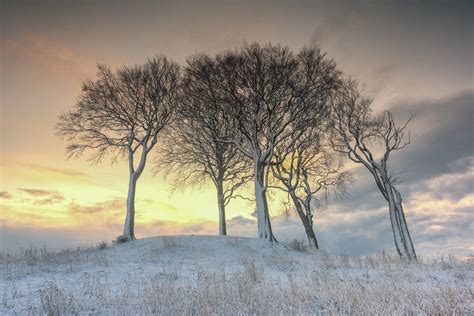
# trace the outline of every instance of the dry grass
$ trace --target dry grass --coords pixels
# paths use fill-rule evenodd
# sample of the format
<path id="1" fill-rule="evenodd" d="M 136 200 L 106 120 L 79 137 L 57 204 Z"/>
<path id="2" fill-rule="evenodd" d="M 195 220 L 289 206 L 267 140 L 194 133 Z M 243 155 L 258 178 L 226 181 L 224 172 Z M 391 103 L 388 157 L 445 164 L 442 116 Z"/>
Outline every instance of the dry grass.
<path id="1" fill-rule="evenodd" d="M 131 279 L 116 293 L 108 293 L 106 285 L 96 286 L 89 284 L 90 280 L 84 279 L 84 288 L 89 289 L 78 295 L 77 299 L 65 288 L 52 283 L 39 290 L 40 304 L 30 306 L 32 314 L 67 315 L 79 312 L 87 314 L 99 311 L 114 315 L 148 315 L 152 314 L 167 315 L 222 315 L 237 313 L 248 315 L 301 314 L 325 314 L 329 315 L 344 314 L 366 315 L 373 314 L 381 315 L 394 314 L 455 315 L 469 313 L 465 308 L 466 303 L 473 300 L 473 292 L 468 288 L 443 286 L 427 288 L 411 284 L 379 282 L 367 282 L 363 280 L 352 280 L 348 282 L 334 276 L 325 274 L 313 274 L 305 283 L 289 274 L 286 281 L 276 282 L 265 279 L 251 266 L 242 273 L 225 275 L 201 273 L 195 284 L 180 284 L 161 277 L 139 284 Z M 93 302 L 88 304 L 80 304 L 80 301 Z M 143 292 L 135 291 L 142 286 Z"/>
<path id="2" fill-rule="evenodd" d="M 0 252 L 0 258 L 1 276 L 5 279 L 16 279 L 40 272 L 67 272 L 71 273 L 88 267 L 105 266 L 109 266 L 109 260 L 102 251 L 107 248 L 107 242 L 102 242 L 96 245 L 80 247 L 73 249 L 51 250 L 44 247 L 40 248 L 31 247 L 27 248 L 20 248 L 15 251 L 10 251 Z"/>
<path id="3" fill-rule="evenodd" d="M 0 255 L 0 266 L 3 278 L 0 314 L 55 315 L 156 315 L 316 315 L 465 315 L 474 313 L 473 272 L 473 261 L 461 262 L 452 257 L 443 257 L 412 263 L 408 263 L 383 253 L 367 257 L 354 257 L 336 256 L 320 251 L 301 252 L 276 250 L 258 259 L 252 256 L 246 256 L 233 263 L 236 269 L 226 269 L 224 259 L 216 263 L 191 261 L 191 266 L 179 261 L 165 264 L 169 258 L 154 259 L 152 269 L 143 271 L 150 263 L 119 270 L 123 262 L 118 262 L 109 250 L 114 247 L 95 247 L 56 252 L 52 252 L 45 249 L 31 249 Z M 171 239 L 163 238 L 155 250 L 163 255 L 185 249 L 191 258 L 206 250 L 204 246 L 186 245 Z M 232 239 L 225 243 L 229 247 L 242 247 L 242 241 Z M 39 276 L 50 276 L 48 280 L 38 283 Z"/>

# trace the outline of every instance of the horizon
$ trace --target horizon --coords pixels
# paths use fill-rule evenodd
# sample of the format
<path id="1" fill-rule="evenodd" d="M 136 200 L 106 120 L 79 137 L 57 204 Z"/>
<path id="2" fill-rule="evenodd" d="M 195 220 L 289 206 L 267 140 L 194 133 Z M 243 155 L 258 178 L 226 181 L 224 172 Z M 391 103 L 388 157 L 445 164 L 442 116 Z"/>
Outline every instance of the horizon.
<path id="1" fill-rule="evenodd" d="M 472 256 L 474 252 L 474 133 L 473 22 L 474 5 L 469 0 L 452 5 L 447 1 L 391 2 L 387 3 L 365 2 L 281 2 L 271 5 L 265 1 L 193 2 L 119 2 L 114 7 L 107 1 L 97 2 L 73 1 L 69 2 L 1 1 L 0 20 L 1 35 L 0 122 L 1 165 L 0 170 L 0 249 L 29 246 L 68 247 L 114 239 L 122 231 L 128 180 L 126 162 L 112 164 L 107 156 L 100 164 L 92 165 L 87 162 L 88 153 L 78 159 L 66 159 L 65 151 L 66 143 L 55 136 L 53 129 L 61 113 L 71 110 L 80 94 L 82 81 L 96 78 L 97 64 L 105 64 L 114 69 L 141 63 L 160 53 L 184 66 L 188 56 L 201 52 L 213 55 L 221 51 L 238 47 L 245 43 L 281 43 L 296 52 L 303 46 L 318 46 L 347 75 L 353 76 L 365 86 L 365 93 L 374 98 L 375 111 L 392 110 L 398 122 L 417 115 L 408 127 L 413 140 L 407 148 L 394 154 L 392 163 L 405 180 L 398 186 L 404 197 L 406 216 L 417 252 L 425 256 L 444 254 Z M 346 167 L 354 172 L 355 184 L 344 199 L 333 200 L 313 217 L 321 248 L 336 254 L 366 255 L 383 251 L 394 252 L 387 205 L 367 171 L 347 161 Z M 153 165 L 149 162 L 137 188 L 136 234 L 138 238 L 167 235 L 218 235 L 218 214 L 215 193 L 210 183 L 199 187 L 189 187 L 173 192 L 171 181 L 161 173 L 153 176 Z M 254 204 L 236 199 L 230 203 L 227 213 L 228 235 L 247 237 L 258 237 Z M 277 193 L 270 198 L 270 211 L 276 239 L 285 241 L 306 239 L 304 231 L 295 212 L 285 213 Z"/>

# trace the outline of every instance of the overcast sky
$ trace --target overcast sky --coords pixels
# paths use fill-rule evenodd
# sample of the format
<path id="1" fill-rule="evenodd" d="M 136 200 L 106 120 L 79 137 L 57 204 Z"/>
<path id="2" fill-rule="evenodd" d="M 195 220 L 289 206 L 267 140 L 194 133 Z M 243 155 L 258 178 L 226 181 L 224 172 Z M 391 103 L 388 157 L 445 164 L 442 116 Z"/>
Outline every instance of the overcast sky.
<path id="1" fill-rule="evenodd" d="M 281 43 L 296 51 L 305 45 L 317 45 L 337 62 L 339 68 L 365 85 L 365 92 L 373 97 L 375 110 L 392 109 L 400 121 L 415 113 L 416 119 L 411 123 L 412 145 L 392 157 L 392 169 L 401 171 L 404 182 L 400 185 L 409 224 L 417 251 L 426 255 L 439 252 L 467 255 L 474 253 L 474 218 L 473 85 L 474 1 L 201 1 L 0 1 L 0 98 L 1 105 L 0 120 L 0 239 L 2 248 L 33 243 L 55 246 L 111 239 L 121 232 L 127 183 L 127 170 L 123 164 L 111 165 L 106 161 L 98 166 L 89 166 L 85 159 L 66 161 L 64 153 L 65 144 L 54 135 L 53 127 L 59 114 L 71 108 L 79 95 L 81 81 L 94 77 L 97 63 L 104 63 L 113 67 L 136 64 L 157 54 L 163 54 L 183 64 L 187 56 L 199 52 L 213 53 L 238 46 L 245 42 Z M 365 169 L 347 164 L 354 170 L 356 182 L 347 198 L 332 203 L 316 215 L 316 226 L 321 246 L 332 252 L 354 254 L 394 250 L 387 207 Z M 137 232 L 140 237 L 159 234 L 217 233 L 217 211 L 215 205 L 215 194 L 210 186 L 171 194 L 169 184 L 159 176 L 153 178 L 149 167 L 138 187 Z M 255 237 L 257 228 L 252 215 L 252 205 L 241 201 L 231 204 L 229 211 L 229 233 Z M 271 203 L 276 237 L 280 239 L 304 238 L 304 232 L 296 217 L 282 217 L 278 200 Z"/>

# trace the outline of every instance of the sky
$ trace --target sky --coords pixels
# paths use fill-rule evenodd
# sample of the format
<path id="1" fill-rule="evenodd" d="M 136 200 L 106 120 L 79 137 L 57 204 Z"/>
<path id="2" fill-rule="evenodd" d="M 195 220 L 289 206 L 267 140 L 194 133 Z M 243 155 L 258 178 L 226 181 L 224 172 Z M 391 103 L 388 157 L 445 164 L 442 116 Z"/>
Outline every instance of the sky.
<path id="1" fill-rule="evenodd" d="M 375 111 L 392 110 L 400 121 L 416 115 L 409 127 L 412 137 L 410 146 L 392 156 L 391 167 L 399 172 L 403 181 L 399 187 L 403 197 L 407 220 L 416 249 L 422 255 L 450 254 L 464 256 L 474 254 L 474 129 L 473 31 L 474 1 L 464 1 L 146 1 L 0 1 L 0 249 L 42 245 L 60 247 L 111 240 L 122 232 L 125 212 L 128 172 L 125 162 L 112 164 L 106 159 L 99 165 L 90 165 L 85 157 L 75 160 L 66 160 L 64 142 L 55 136 L 54 127 L 59 114 L 72 108 L 80 93 L 81 83 L 87 79 L 94 79 L 98 62 L 115 67 L 138 64 L 157 54 L 163 54 L 182 64 L 194 53 L 205 52 L 210 54 L 256 41 L 260 43 L 281 43 L 296 52 L 305 45 L 317 45 L 338 64 L 338 68 L 363 83 L 365 93 L 373 97 Z M 345 199 L 332 201 L 315 215 L 316 232 L 321 247 L 331 252 L 352 255 L 394 251 L 387 206 L 366 170 L 348 162 L 347 167 L 353 171 L 356 182 Z M 169 181 L 159 173 L 154 177 L 150 163 L 138 183 L 137 196 L 136 233 L 138 237 L 178 234 L 216 234 L 218 217 L 215 192 L 210 184 L 173 192 Z M 257 230 L 252 203 L 235 199 L 228 208 L 228 234 L 255 237 Z M 295 214 L 285 215 L 277 194 L 271 195 L 270 208 L 276 238 L 280 240 L 304 239 L 304 231 Z"/>

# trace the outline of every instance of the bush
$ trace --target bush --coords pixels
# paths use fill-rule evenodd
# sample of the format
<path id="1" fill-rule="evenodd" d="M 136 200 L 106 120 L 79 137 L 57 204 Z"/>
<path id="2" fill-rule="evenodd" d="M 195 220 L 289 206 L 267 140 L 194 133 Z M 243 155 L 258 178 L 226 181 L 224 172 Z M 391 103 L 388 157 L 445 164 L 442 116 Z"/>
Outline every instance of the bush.
<path id="1" fill-rule="evenodd" d="M 127 237 L 123 236 L 124 235 L 121 235 L 117 236 L 115 240 L 112 242 L 116 244 L 121 244 L 126 242 L 128 241 Z"/>
<path id="2" fill-rule="evenodd" d="M 305 244 L 302 240 L 297 240 L 295 239 L 288 244 L 291 249 L 302 252 L 306 252 L 307 250 L 307 248 Z"/>

